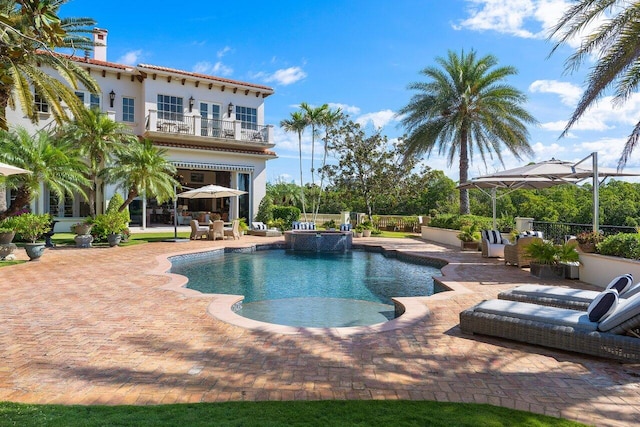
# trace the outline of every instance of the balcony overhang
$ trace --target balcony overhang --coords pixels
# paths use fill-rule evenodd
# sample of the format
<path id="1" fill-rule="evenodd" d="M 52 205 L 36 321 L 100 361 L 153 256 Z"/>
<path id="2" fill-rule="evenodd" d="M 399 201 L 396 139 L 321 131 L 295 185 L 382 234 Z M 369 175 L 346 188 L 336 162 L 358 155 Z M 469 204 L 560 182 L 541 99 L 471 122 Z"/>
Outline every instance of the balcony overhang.
<path id="1" fill-rule="evenodd" d="M 228 148 L 243 150 L 267 150 L 275 147 L 275 144 L 261 141 L 255 141 L 238 140 L 230 138 L 223 138 L 208 136 L 199 136 L 188 134 L 160 132 L 147 130 L 143 133 L 143 137 L 156 141 L 162 141 L 193 146 L 209 147 Z"/>

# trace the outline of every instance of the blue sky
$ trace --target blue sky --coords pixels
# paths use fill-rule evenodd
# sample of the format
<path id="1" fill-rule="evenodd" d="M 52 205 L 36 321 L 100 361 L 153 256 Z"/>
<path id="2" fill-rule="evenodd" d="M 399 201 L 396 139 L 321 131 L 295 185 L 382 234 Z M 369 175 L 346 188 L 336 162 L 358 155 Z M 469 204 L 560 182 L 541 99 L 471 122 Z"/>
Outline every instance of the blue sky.
<path id="1" fill-rule="evenodd" d="M 162 0 L 151 2 L 71 0 L 61 9 L 60 16 L 87 16 L 96 19 L 98 27 L 109 30 L 108 61 L 129 64 L 147 63 L 270 85 L 276 93 L 266 99 L 266 123 L 275 125 L 277 160 L 268 161 L 268 181 L 291 181 L 299 177 L 297 135 L 283 133 L 277 125 L 302 103 L 339 107 L 357 121 L 382 130 L 390 138 L 398 138 L 404 133 L 394 113 L 408 102 L 413 93 L 407 89 L 409 83 L 424 80 L 419 70 L 435 64 L 435 57 L 446 57 L 448 51 L 475 50 L 481 55 L 491 54 L 497 57 L 500 65 L 514 66 L 519 73 L 506 81 L 528 95 L 526 107 L 541 124 L 530 128 L 530 143 L 535 151 L 534 162 L 554 158 L 578 161 L 597 150 L 601 167 L 615 167 L 626 138 L 640 116 L 640 96 L 634 94 L 624 106 L 615 108 L 606 96 L 579 121 L 566 138 L 558 139 L 582 92 L 584 77 L 591 64 L 587 63 L 577 72 L 566 75 L 563 64 L 572 51 L 570 46 L 562 47 L 550 57 L 553 42 L 547 39 L 547 29 L 555 23 L 570 2 L 563 0 L 362 0 L 205 2 L 178 3 Z M 469 175 L 476 176 L 522 165 L 507 152 L 502 154 L 506 165 L 490 160 L 485 167 L 479 156 L 474 157 Z M 457 163 L 449 167 L 445 157 L 435 154 L 423 161 L 433 168 L 442 170 L 454 180 L 458 179 Z M 628 162 L 626 171 L 640 171 L 640 147 Z M 305 168 L 309 169 L 310 137 L 308 131 L 304 140 Z"/>

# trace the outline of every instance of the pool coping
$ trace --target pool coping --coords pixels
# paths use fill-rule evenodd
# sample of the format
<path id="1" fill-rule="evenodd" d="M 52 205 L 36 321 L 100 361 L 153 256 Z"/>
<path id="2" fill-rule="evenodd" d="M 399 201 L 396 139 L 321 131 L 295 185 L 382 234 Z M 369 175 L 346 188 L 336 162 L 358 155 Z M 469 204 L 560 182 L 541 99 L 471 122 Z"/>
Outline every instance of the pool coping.
<path id="1" fill-rule="evenodd" d="M 399 304 L 403 314 L 393 319 L 380 323 L 365 326 L 320 328 L 316 327 L 296 327 L 263 322 L 243 317 L 233 311 L 233 306 L 242 301 L 245 296 L 239 295 L 204 293 L 186 287 L 188 281 L 187 277 L 169 272 L 172 266 L 171 259 L 182 256 L 218 252 L 226 253 L 233 252 L 250 252 L 273 249 L 284 249 L 286 244 L 277 242 L 269 244 L 251 244 L 231 248 L 225 247 L 206 249 L 194 249 L 169 253 L 156 256 L 158 266 L 148 273 L 156 275 L 161 275 L 169 278 L 169 282 L 159 288 L 178 293 L 187 298 L 206 298 L 212 300 L 207 307 L 207 314 L 220 321 L 252 331 L 290 335 L 327 335 L 345 337 L 354 335 L 376 333 L 390 331 L 404 328 L 429 318 L 430 313 L 425 301 L 435 299 L 448 298 L 456 291 L 465 291 L 465 287 L 452 286 L 450 282 L 445 285 L 439 277 L 434 277 L 434 281 L 447 290 L 429 296 L 411 297 L 392 297 L 397 310 Z M 379 244 L 371 245 L 354 244 L 353 249 L 362 249 L 374 252 L 380 252 L 388 256 L 398 257 L 408 259 L 416 259 L 433 261 L 442 265 L 441 270 L 444 278 L 444 269 L 449 262 L 443 259 L 431 256 L 420 256 L 403 253 L 394 249 L 388 249 Z"/>

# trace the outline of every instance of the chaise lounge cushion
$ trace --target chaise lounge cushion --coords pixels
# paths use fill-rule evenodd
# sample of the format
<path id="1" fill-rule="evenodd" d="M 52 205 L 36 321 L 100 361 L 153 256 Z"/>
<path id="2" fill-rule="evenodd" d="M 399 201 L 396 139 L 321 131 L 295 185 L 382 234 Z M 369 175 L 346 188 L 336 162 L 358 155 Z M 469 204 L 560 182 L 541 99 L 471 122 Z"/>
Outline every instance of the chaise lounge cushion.
<path id="1" fill-rule="evenodd" d="M 599 323 L 598 328 L 601 331 L 606 332 L 610 332 L 618 334 L 625 334 L 628 330 L 638 328 L 640 325 L 639 317 L 640 319 L 640 294 L 637 294 L 627 299 L 620 300 L 614 312 L 601 322 Z"/>
<path id="2" fill-rule="evenodd" d="M 474 311 L 495 315 L 512 317 L 518 319 L 542 322 L 555 325 L 572 327 L 592 331 L 597 330 L 598 324 L 589 320 L 586 312 L 538 305 L 534 304 L 496 299 L 497 300 L 488 300 L 481 303 L 474 307 Z"/>
<path id="3" fill-rule="evenodd" d="M 587 310 L 589 320 L 593 322 L 600 322 L 614 312 L 618 304 L 618 293 L 616 289 L 607 289 L 599 294 L 590 304 Z"/>

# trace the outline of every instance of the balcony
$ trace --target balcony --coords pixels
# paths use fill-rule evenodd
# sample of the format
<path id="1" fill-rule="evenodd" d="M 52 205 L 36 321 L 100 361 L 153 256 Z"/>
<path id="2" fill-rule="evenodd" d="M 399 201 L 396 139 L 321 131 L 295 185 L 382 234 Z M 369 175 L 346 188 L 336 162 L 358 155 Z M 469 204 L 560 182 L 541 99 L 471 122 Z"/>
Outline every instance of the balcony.
<path id="1" fill-rule="evenodd" d="M 156 140 L 176 142 L 185 142 L 196 145 L 229 147 L 249 149 L 267 149 L 276 146 L 273 142 L 273 127 L 269 125 L 259 125 L 243 123 L 239 121 L 233 121 L 217 119 L 204 119 L 198 115 L 190 115 L 174 113 L 170 115 L 163 113 L 158 114 L 157 110 L 149 110 L 149 114 L 146 118 L 144 137 Z"/>

